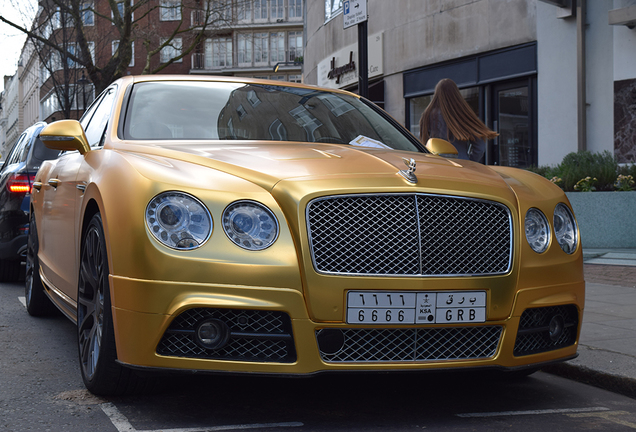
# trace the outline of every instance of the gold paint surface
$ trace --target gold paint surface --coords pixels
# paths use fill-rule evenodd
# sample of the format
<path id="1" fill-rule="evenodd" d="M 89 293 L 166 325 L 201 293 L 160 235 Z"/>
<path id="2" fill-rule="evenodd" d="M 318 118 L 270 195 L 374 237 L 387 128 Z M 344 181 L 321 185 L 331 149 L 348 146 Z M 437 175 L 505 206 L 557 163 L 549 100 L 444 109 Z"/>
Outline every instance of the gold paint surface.
<path id="1" fill-rule="evenodd" d="M 571 256 L 564 253 L 554 239 L 544 254 L 535 254 L 525 240 L 524 219 L 529 208 L 538 208 L 549 218 L 560 201 L 570 206 L 564 193 L 549 181 L 527 172 L 511 168 L 494 167 L 422 153 L 319 143 L 198 141 L 193 143 L 122 141 L 116 133 L 126 89 L 135 82 L 161 80 L 236 81 L 217 77 L 146 76 L 122 78 L 117 84 L 116 101 L 103 148 L 87 150 L 81 146 L 83 131 L 77 131 L 78 122 L 48 125 L 43 134 L 73 137 L 74 150 L 56 160 L 45 162 L 35 178 L 43 187 L 33 192 L 32 205 L 38 227 L 41 270 L 48 283 L 76 302 L 82 232 L 93 212 L 100 211 L 104 226 L 118 359 L 128 365 L 162 368 L 298 374 L 329 370 L 371 370 L 445 368 L 484 366 L 515 367 L 573 357 L 577 346 L 516 358 L 512 353 L 520 316 L 526 308 L 574 304 L 579 312 L 579 330 L 584 306 L 585 289 L 581 245 Z M 509 274 L 490 277 L 363 277 L 317 274 L 312 265 L 304 208 L 311 199 L 332 194 L 424 193 L 468 197 L 499 202 L 510 209 L 513 229 L 513 265 Z M 479 290 L 487 291 L 487 325 L 501 325 L 504 329 L 498 351 L 493 358 L 419 363 L 371 363 L 335 364 L 321 361 L 314 332 L 322 327 L 345 328 L 346 292 L 350 290 L 410 291 Z M 181 312 L 196 307 L 273 310 L 287 313 L 291 319 L 298 361 L 287 364 L 229 361 L 168 357 L 156 354 L 156 348 L 167 327 Z M 165 247 L 150 234 L 143 215 L 150 200 L 163 191 L 178 191 L 193 195 L 207 207 L 213 219 L 213 231 L 208 241 L 199 249 L 180 251 Z M 251 200 L 264 204 L 275 214 L 280 226 L 279 238 L 270 248 L 256 252 L 238 248 L 225 234 L 221 225 L 223 209 L 236 200 Z M 418 183 L 409 185 L 397 172 L 404 169 L 404 158 L 416 160 Z M 48 184 L 49 179 L 61 180 L 56 188 Z"/>

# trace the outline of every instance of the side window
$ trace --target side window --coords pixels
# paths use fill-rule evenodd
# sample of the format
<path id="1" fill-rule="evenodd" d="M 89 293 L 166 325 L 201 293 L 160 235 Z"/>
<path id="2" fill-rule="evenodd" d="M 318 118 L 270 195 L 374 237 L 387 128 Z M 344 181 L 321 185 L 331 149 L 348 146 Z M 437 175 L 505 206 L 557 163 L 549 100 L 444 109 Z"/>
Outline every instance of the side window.
<path id="1" fill-rule="evenodd" d="M 20 161 L 20 157 L 24 148 L 24 145 L 26 141 L 26 134 L 22 134 L 19 139 L 13 147 L 6 161 L 6 165 L 9 165 L 17 163 Z"/>
<path id="2" fill-rule="evenodd" d="M 115 94 L 115 88 L 110 88 L 105 91 L 104 95 L 99 103 L 96 107 L 93 115 L 85 129 L 85 133 L 89 144 L 91 147 L 99 145 L 110 117 Z"/>
<path id="3" fill-rule="evenodd" d="M 29 141 L 26 141 L 25 145 L 20 155 L 19 161 L 22 162 L 26 162 L 29 152 L 32 146 L 32 140 L 27 140 Z"/>
<path id="4" fill-rule="evenodd" d="M 97 107 L 100 103 L 103 97 L 103 94 L 100 94 L 92 104 L 90 104 L 87 110 L 82 116 L 80 120 L 80 124 L 81 124 L 84 130 L 86 130 L 89 123 Z"/>

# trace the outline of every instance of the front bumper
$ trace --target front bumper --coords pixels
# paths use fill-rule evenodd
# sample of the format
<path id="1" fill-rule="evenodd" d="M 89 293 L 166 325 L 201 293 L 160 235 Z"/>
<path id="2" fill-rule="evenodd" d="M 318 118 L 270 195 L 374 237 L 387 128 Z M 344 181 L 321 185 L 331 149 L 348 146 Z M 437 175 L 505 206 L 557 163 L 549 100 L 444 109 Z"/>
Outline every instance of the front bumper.
<path id="1" fill-rule="evenodd" d="M 412 370 L 493 367 L 517 369 L 569 359 L 576 355 L 584 305 L 584 282 L 522 289 L 517 292 L 511 314 L 505 319 L 470 325 L 390 326 L 354 326 L 338 322 L 322 323 L 314 322 L 309 317 L 302 293 L 295 289 L 208 285 L 140 280 L 110 276 L 118 360 L 123 364 L 135 367 L 190 371 L 270 373 L 286 375 L 309 374 L 324 371 L 343 371 Z M 252 349 L 257 343 L 239 331 L 232 336 L 238 347 L 222 353 L 198 347 L 192 340 L 193 331 L 174 327 L 178 317 L 187 316 L 192 322 L 212 316 L 216 310 L 224 313 L 213 317 L 231 321 L 245 315 L 282 317 L 281 331 L 273 330 L 275 337 L 269 337 L 266 331 L 251 329 L 259 341 L 274 340 L 283 351 L 278 357 L 269 355 L 270 346 Z M 563 320 L 569 325 L 570 336 L 542 347 L 534 344 L 523 352 L 519 352 L 518 335 L 523 312 L 529 309 L 550 313 L 565 308 L 576 317 Z M 346 334 L 347 348 L 354 347 L 354 356 L 331 352 L 318 336 L 325 333 Z M 434 339 L 438 348 L 408 352 L 411 339 L 423 345 Z M 166 347 L 166 338 L 177 334 L 180 339 Z M 539 341 L 547 340 L 539 328 L 534 335 Z M 370 342 L 372 349 L 359 346 Z M 245 352 L 257 353 L 250 357 Z"/>

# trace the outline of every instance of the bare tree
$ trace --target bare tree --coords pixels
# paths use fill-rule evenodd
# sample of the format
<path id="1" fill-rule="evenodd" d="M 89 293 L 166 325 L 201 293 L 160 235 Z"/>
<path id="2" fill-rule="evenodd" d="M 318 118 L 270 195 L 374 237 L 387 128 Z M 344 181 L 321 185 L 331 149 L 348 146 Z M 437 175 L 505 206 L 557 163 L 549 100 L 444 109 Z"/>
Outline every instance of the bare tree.
<path id="1" fill-rule="evenodd" d="M 142 74 L 158 73 L 201 47 L 203 41 L 211 32 L 228 31 L 231 27 L 234 14 L 253 0 L 134 0 L 40 0 L 40 6 L 31 28 L 8 19 L 0 13 L 1 21 L 25 33 L 33 44 L 40 58 L 47 84 L 55 92 L 64 116 L 70 118 L 74 105 L 77 109 L 80 74 L 86 74 L 97 94 L 115 80 L 125 75 L 129 69 L 133 55 L 133 42 L 145 51 Z"/>

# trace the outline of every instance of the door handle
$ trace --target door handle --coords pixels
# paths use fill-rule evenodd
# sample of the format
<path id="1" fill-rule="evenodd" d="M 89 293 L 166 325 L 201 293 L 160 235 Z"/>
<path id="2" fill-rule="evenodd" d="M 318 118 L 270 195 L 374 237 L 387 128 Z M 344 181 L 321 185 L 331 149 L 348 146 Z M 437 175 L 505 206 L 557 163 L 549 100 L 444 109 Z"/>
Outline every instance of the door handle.
<path id="1" fill-rule="evenodd" d="M 42 183 L 40 182 L 33 182 L 33 186 L 32 184 L 33 189 L 38 190 L 36 191 L 40 191 L 41 187 L 42 187 Z"/>
<path id="2" fill-rule="evenodd" d="M 49 185 L 55 188 L 57 188 L 61 182 L 59 179 L 49 179 L 48 182 Z"/>

